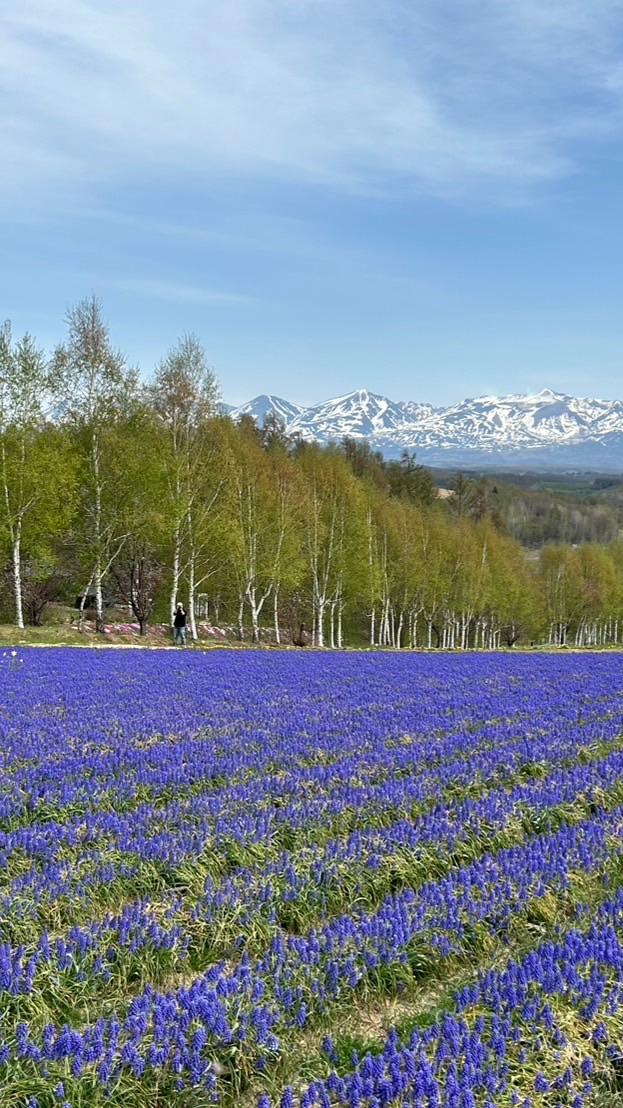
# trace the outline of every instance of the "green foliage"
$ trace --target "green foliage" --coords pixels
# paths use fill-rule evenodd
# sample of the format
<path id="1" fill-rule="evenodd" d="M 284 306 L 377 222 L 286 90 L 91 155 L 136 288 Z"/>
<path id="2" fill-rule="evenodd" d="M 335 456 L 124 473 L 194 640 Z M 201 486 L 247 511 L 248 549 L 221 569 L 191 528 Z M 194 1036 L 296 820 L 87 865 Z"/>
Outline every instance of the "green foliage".
<path id="1" fill-rule="evenodd" d="M 219 384 L 200 341 L 185 334 L 157 365 L 151 380 L 144 387 L 111 341 L 100 303 L 91 296 L 68 311 L 66 337 L 48 363 L 29 334 L 16 342 L 7 323 L 0 330 L 0 544 L 7 569 L 5 611 L 12 605 L 17 618 L 40 622 L 47 601 L 58 596 L 69 603 L 89 585 L 98 595 L 97 628 L 102 630 L 105 593 L 124 604 L 145 630 L 149 619 L 169 619 L 179 598 L 186 602 L 193 636 L 198 620 L 237 629 L 239 637 L 335 648 L 367 642 L 372 647 L 511 648 L 515 643 L 586 646 L 617 644 L 623 637 L 623 545 L 616 539 L 623 502 L 622 482 L 612 479 L 538 481 L 534 478 L 433 473 L 408 452 L 388 462 L 365 441 L 348 439 L 326 448 L 291 439 L 278 416 L 269 416 L 261 430 L 249 416 L 236 423 L 219 413 Z M 442 479 L 448 496 L 438 496 L 437 481 Z"/>

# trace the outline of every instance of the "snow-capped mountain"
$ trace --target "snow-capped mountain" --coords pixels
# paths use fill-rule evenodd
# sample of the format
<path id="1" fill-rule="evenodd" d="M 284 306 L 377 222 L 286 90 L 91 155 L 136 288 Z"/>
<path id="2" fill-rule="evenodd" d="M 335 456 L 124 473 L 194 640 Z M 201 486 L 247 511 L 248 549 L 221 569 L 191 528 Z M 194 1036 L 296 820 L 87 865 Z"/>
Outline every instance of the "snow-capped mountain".
<path id="1" fill-rule="evenodd" d="M 283 419 L 289 433 L 310 441 L 325 443 L 347 437 L 365 439 L 388 457 L 397 456 L 404 449 L 415 450 L 421 461 L 436 465 L 533 464 L 565 465 L 623 470 L 623 402 L 575 398 L 546 389 L 535 395 L 482 396 L 442 408 L 410 401 L 396 402 L 363 389 L 304 409 L 277 397 L 261 396 L 232 411 L 233 419 L 248 411 L 261 425 L 269 411 L 276 411 Z"/>
<path id="2" fill-rule="evenodd" d="M 333 399 L 303 410 L 293 419 L 288 428 L 292 434 L 300 434 L 302 438 L 326 441 L 347 434 L 352 437 L 369 439 L 374 436 L 394 432 L 405 424 L 405 411 L 401 405 L 366 390 L 358 390 L 344 396 Z M 343 426 L 349 430 L 342 431 Z"/>
<path id="3" fill-rule="evenodd" d="M 267 415 L 273 411 L 288 424 L 299 414 L 306 410 L 277 396 L 266 394 L 262 394 L 250 401 L 238 407 L 232 408 L 229 413 L 232 418 L 236 420 L 243 415 L 252 415 L 259 425 L 262 426 Z"/>

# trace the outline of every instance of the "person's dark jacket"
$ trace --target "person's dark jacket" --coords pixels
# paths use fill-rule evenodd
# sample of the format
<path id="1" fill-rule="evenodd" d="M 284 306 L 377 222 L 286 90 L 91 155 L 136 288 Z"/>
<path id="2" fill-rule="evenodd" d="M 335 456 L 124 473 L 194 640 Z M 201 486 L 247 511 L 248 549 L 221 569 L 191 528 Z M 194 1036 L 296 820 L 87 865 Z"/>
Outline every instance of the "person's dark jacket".
<path id="1" fill-rule="evenodd" d="M 174 619 L 174 627 L 179 628 L 186 626 L 186 612 L 182 609 L 177 609 Z"/>

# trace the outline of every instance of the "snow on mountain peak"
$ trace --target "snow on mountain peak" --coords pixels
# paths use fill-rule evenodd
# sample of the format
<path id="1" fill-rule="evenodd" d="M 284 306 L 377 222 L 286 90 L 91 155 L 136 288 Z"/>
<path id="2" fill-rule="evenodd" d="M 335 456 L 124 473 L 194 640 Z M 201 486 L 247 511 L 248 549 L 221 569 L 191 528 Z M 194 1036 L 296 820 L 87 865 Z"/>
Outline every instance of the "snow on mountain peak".
<path id="1" fill-rule="evenodd" d="M 557 393 L 552 390 L 548 388 L 545 388 L 535 395 L 535 399 L 544 401 L 551 400 L 558 400 L 563 398 L 562 394 Z"/>
<path id="2" fill-rule="evenodd" d="M 443 409 L 412 401 L 396 402 L 364 388 L 303 408 L 276 396 L 262 395 L 231 411 L 233 419 L 251 413 L 261 426 L 269 411 L 274 411 L 284 419 L 289 432 L 309 441 L 329 442 L 348 437 L 364 439 L 387 456 L 395 456 L 405 449 L 416 451 L 421 460 L 444 465 L 464 465 L 533 459 L 555 464 L 564 456 L 566 464 L 589 465 L 588 459 L 594 456 L 600 466 L 623 469 L 623 401 L 609 401 L 572 397 L 546 388 L 533 395 L 511 394 L 500 397 L 486 395 L 464 400 Z"/>
<path id="3" fill-rule="evenodd" d="M 285 421 L 286 427 L 304 409 L 281 398 L 270 394 L 261 394 L 248 402 L 235 408 L 230 413 L 232 419 L 237 420 L 243 415 L 250 415 L 255 419 L 259 426 L 263 426 L 266 417 L 270 412 L 274 412 Z"/>
<path id="4" fill-rule="evenodd" d="M 405 414 L 401 406 L 377 394 L 361 389 L 329 400 L 303 410 L 292 423 L 290 430 L 294 433 L 299 433 L 305 438 L 324 441 L 348 437 L 368 438 L 382 431 L 386 432 L 403 425 L 405 421 Z"/>

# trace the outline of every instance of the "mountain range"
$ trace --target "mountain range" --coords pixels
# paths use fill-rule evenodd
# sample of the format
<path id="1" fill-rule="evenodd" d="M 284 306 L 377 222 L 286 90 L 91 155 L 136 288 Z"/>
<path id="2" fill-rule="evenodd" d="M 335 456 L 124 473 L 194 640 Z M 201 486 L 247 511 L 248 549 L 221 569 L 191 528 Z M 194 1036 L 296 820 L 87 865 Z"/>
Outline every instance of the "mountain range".
<path id="1" fill-rule="evenodd" d="M 600 470 L 623 470 L 623 401 L 578 398 L 545 389 L 534 395 L 483 396 L 440 408 L 414 402 L 397 402 L 364 389 L 305 408 L 275 396 L 263 394 L 244 404 L 227 410 L 235 420 L 248 413 L 262 426 L 269 412 L 274 412 L 282 418 L 289 434 L 324 444 L 344 438 L 364 439 L 387 458 L 399 456 L 403 450 L 415 451 L 420 462 L 442 467 L 547 465 Z"/>

